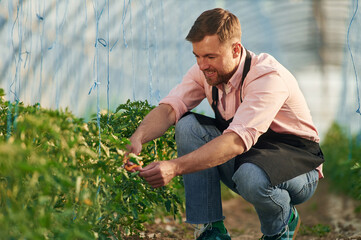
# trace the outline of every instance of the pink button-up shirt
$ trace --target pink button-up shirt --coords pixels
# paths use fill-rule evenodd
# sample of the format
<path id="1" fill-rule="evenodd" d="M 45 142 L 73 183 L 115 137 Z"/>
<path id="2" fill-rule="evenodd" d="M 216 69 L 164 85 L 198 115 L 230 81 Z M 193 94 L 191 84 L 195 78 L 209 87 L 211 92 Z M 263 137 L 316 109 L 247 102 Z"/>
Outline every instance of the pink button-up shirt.
<path id="1" fill-rule="evenodd" d="M 318 133 L 313 123 L 309 108 L 294 76 L 276 60 L 271 55 L 263 53 L 259 55 L 250 52 L 252 58 L 250 70 L 244 80 L 243 86 L 240 86 L 246 54 L 244 47 L 239 67 L 226 85 L 218 84 L 219 98 L 218 109 L 225 120 L 234 119 L 223 133 L 234 132 L 243 140 L 247 151 L 256 143 L 260 135 L 264 133 L 270 128 L 275 132 L 282 133 L 293 134 L 312 141 L 319 142 Z M 170 104 L 176 113 L 176 122 L 186 112 L 194 108 L 205 98 L 212 104 L 212 87 L 207 83 L 203 73 L 199 68 L 197 64 L 194 64 L 183 78 L 182 82 L 170 91 L 169 95 L 160 101 L 160 104 Z M 321 164 L 317 169 L 321 177 L 323 177 Z M 242 98 L 242 103 L 240 97 L 240 93 Z"/>

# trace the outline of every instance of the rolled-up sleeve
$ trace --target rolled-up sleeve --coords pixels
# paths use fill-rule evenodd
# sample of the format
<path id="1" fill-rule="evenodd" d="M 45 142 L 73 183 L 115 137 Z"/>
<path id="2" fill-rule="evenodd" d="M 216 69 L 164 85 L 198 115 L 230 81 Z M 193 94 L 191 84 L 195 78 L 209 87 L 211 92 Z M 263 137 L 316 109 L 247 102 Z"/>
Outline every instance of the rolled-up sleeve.
<path id="1" fill-rule="evenodd" d="M 260 135 L 266 132 L 277 114 L 285 102 L 289 95 L 289 91 L 284 79 L 274 70 L 263 75 L 259 73 L 250 71 L 245 81 L 244 88 L 242 91 L 243 101 L 239 106 L 231 123 L 224 133 L 230 132 L 234 132 L 240 136 L 244 142 L 247 151 L 256 143 Z M 247 78 L 250 79 L 247 83 Z"/>
<path id="2" fill-rule="evenodd" d="M 189 111 L 197 106 L 206 96 L 204 88 L 204 84 L 202 78 L 201 71 L 200 73 L 199 68 L 196 64 L 192 66 L 183 78 L 182 82 L 172 89 L 168 95 L 159 102 L 159 104 L 168 104 L 174 109 L 176 116 L 176 123 L 182 117 L 185 112 Z"/>

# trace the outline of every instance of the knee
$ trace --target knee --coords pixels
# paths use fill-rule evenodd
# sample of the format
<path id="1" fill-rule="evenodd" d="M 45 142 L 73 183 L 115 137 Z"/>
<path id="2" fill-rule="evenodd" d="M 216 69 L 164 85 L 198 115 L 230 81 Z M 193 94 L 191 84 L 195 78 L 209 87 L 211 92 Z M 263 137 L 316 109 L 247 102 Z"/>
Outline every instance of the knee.
<path id="1" fill-rule="evenodd" d="M 188 138 L 192 135 L 195 124 L 198 124 L 198 122 L 193 114 L 188 114 L 180 119 L 176 125 L 175 128 L 175 139 L 177 143 L 181 142 L 183 140 Z"/>
<path id="2" fill-rule="evenodd" d="M 183 154 L 188 153 L 197 149 L 211 140 L 220 135 L 220 133 L 216 126 L 210 125 L 206 125 L 199 122 L 194 114 L 188 114 L 179 120 L 175 127 L 175 138 L 178 150 L 178 154 Z"/>
<path id="3" fill-rule="evenodd" d="M 194 114 L 189 114 L 189 115 L 182 117 L 178 122 L 175 127 L 175 139 L 177 146 L 178 156 L 181 156 L 195 150 L 196 147 L 197 149 L 196 143 L 198 143 L 196 134 L 195 134 L 193 129 L 197 123 L 197 121 L 193 115 Z"/>
<path id="4" fill-rule="evenodd" d="M 250 163 L 243 163 L 235 173 L 233 177 L 233 180 L 240 195 L 246 200 L 253 204 L 258 204 L 256 203 L 261 202 L 270 195 L 272 187 L 267 175 L 261 168 L 254 164 Z"/>

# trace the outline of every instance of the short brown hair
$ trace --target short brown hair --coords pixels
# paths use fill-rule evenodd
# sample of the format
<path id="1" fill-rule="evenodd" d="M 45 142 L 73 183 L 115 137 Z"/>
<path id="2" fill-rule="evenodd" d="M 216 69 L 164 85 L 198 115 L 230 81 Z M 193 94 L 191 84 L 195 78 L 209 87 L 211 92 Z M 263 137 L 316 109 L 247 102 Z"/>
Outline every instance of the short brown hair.
<path id="1" fill-rule="evenodd" d="M 241 39 L 241 26 L 238 18 L 233 14 L 227 10 L 220 8 L 216 8 L 214 9 L 208 10 L 204 12 L 197 18 L 189 32 L 186 38 L 187 41 L 194 42 L 198 42 L 202 41 L 204 37 L 212 35 L 217 34 L 220 41 L 222 43 L 226 41 L 235 37 Z"/>

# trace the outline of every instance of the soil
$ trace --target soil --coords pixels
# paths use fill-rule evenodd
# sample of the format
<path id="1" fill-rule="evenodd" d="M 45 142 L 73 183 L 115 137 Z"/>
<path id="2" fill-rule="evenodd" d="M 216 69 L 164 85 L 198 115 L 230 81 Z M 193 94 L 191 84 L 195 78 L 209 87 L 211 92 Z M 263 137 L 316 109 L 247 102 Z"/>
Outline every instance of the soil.
<path id="1" fill-rule="evenodd" d="M 360 206 L 361 202 L 353 200 L 347 197 L 329 190 L 329 185 L 326 180 L 321 180 L 314 196 L 305 203 L 297 206 L 301 219 L 301 226 L 296 239 L 299 240 L 361 240 L 361 212 L 355 210 Z M 223 213 L 226 217 L 225 224 L 233 240 L 250 240 L 259 239 L 262 235 L 258 218 L 253 206 L 240 197 L 236 196 L 228 200 L 223 200 Z M 157 219 L 155 223 L 150 225 L 146 226 L 147 231 L 143 234 L 143 238 L 136 239 L 163 239 L 161 240 L 180 239 L 184 240 L 193 239 L 194 228 L 188 224 L 177 221 L 170 217 L 170 218 Z"/>

